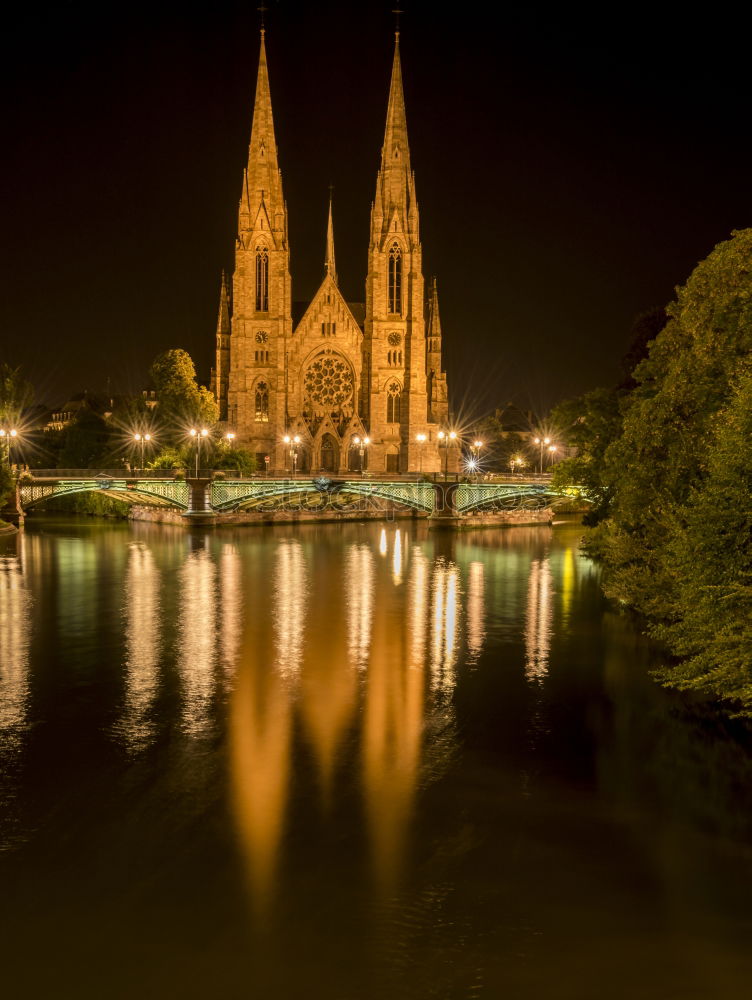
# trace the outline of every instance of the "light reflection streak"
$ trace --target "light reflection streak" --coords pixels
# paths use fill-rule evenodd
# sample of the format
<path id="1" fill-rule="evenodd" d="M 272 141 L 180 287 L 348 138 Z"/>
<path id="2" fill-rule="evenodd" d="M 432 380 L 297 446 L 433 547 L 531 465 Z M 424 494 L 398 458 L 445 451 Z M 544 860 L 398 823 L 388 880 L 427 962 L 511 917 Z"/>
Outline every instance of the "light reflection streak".
<path id="1" fill-rule="evenodd" d="M 369 654 L 373 610 L 374 580 L 373 556 L 369 545 L 355 544 L 348 548 L 346 560 L 344 601 L 347 610 L 348 632 L 348 650 L 351 663 L 360 670 L 366 666 Z"/>
<path id="2" fill-rule="evenodd" d="M 28 680 L 32 598 L 25 583 L 22 566 L 22 559 L 17 556 L 9 556 L 0 559 L 0 728 L 4 733 L 3 740 L 9 739 L 8 731 L 17 731 L 25 724 L 28 710 Z M 18 544 L 22 549 L 24 540 L 18 539 Z"/>
<path id="3" fill-rule="evenodd" d="M 206 546 L 202 549 L 189 553 L 180 572 L 181 605 L 179 623 L 179 651 L 178 660 L 183 688 L 182 720 L 185 730 L 195 736 L 207 730 L 212 697 L 214 692 L 214 670 L 216 657 L 217 569 Z"/>
<path id="4" fill-rule="evenodd" d="M 295 540 L 284 540 L 279 545 L 275 570 L 274 607 L 276 658 L 277 669 L 284 678 L 291 680 L 297 676 L 301 664 L 308 597 L 305 560 L 301 543 Z"/>
<path id="5" fill-rule="evenodd" d="M 457 564 L 440 559 L 435 564 L 433 579 L 433 621 L 431 683 L 432 689 L 449 694 L 455 686 L 455 666 L 457 655 L 459 607 L 459 574 Z"/>
<path id="6" fill-rule="evenodd" d="M 382 529 L 380 534 L 379 551 L 382 556 L 386 556 L 387 552 L 387 538 L 386 529 Z"/>
<path id="7" fill-rule="evenodd" d="M 565 550 L 563 556 L 563 565 L 561 581 L 562 605 L 562 620 L 566 622 L 569 618 L 570 610 L 573 597 L 576 577 L 575 558 L 572 547 L 568 546 Z"/>
<path id="8" fill-rule="evenodd" d="M 429 604 L 428 581 L 429 576 L 428 562 L 421 548 L 416 548 L 411 561 L 412 568 L 410 578 L 408 605 L 410 640 L 410 668 L 423 672 L 425 662 Z"/>
<path id="9" fill-rule="evenodd" d="M 231 683 L 237 664 L 237 658 L 241 640 L 243 617 L 243 597 L 241 573 L 242 566 L 241 559 L 236 546 L 227 543 L 222 546 L 219 570 L 220 594 L 220 657 L 227 685 Z"/>
<path id="10" fill-rule="evenodd" d="M 548 672 L 548 667 L 553 620 L 552 579 L 548 558 L 541 560 L 536 559 L 531 562 L 528 584 L 527 606 L 525 632 L 526 661 L 525 674 L 529 682 L 540 682 Z"/>
<path id="11" fill-rule="evenodd" d="M 469 565 L 467 599 L 467 623 L 466 627 L 469 662 L 476 662 L 482 651 L 485 635 L 485 617 L 484 594 L 485 589 L 484 566 L 481 561 L 473 561 Z"/>
<path id="12" fill-rule="evenodd" d="M 126 657 L 125 697 L 122 716 L 116 728 L 124 738 L 127 747 L 133 752 L 145 749 L 153 735 L 154 725 L 149 719 L 149 712 L 157 690 L 161 619 L 160 610 L 160 577 L 151 550 L 142 542 L 132 542 L 128 548 L 128 559 L 125 576 L 123 615 L 125 627 Z"/>
<path id="13" fill-rule="evenodd" d="M 400 529 L 396 529 L 393 546 L 393 557 L 392 564 L 393 580 L 396 585 L 400 584 L 402 580 L 402 542 Z"/>

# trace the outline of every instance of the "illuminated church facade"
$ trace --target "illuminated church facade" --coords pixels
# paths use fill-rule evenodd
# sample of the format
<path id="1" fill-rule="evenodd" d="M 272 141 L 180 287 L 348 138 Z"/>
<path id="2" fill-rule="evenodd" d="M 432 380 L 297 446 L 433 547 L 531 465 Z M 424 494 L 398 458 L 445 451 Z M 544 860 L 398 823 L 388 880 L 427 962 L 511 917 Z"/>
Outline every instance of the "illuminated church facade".
<path id="1" fill-rule="evenodd" d="M 220 418 L 240 443 L 256 454 L 259 467 L 279 471 L 293 467 L 316 474 L 337 474 L 359 470 L 361 461 L 371 473 L 439 472 L 447 458 L 452 469 L 458 456 L 444 453 L 448 415 L 447 379 L 442 369 L 442 339 L 435 279 L 427 296 L 424 284 L 415 179 L 410 162 L 398 34 L 396 38 L 384 140 L 371 213 L 365 303 L 347 302 L 338 288 L 331 203 L 327 230 L 325 275 L 313 299 L 294 318 L 287 216 L 274 127 L 263 29 L 248 161 L 243 178 L 232 280 L 222 279 L 212 387 L 219 404 Z"/>

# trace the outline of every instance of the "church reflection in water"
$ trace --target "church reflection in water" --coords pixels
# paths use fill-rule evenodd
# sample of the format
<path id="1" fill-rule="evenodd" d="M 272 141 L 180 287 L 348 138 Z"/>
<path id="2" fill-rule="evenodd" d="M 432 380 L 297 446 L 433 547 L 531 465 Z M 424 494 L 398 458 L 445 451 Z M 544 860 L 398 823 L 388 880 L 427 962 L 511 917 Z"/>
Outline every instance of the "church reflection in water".
<path id="1" fill-rule="evenodd" d="M 408 542 L 404 529 L 390 527 L 345 547 L 343 566 L 293 537 L 278 540 L 269 564 L 272 587 L 244 597 L 222 630 L 223 657 L 237 661 L 230 707 L 231 776 L 237 827 L 256 907 L 263 913 L 274 898 L 281 862 L 281 845 L 290 823 L 288 810 L 295 757 L 302 751 L 310 762 L 322 816 L 332 816 L 338 797 L 346 793 L 345 776 L 358 761 L 371 867 L 375 884 L 387 896 L 399 883 L 417 787 L 443 770 L 442 759 L 454 753 L 453 696 L 460 659 L 472 665 L 481 658 L 488 628 L 488 562 L 499 557 L 496 549 L 468 548 L 468 557 L 457 562 L 453 545 L 437 547 L 430 536 Z M 527 592 L 519 595 L 523 616 L 517 627 L 524 646 L 524 673 L 538 684 L 548 671 L 554 612 L 552 570 L 545 554 L 528 560 Z M 206 598 L 213 588 L 211 572 L 198 560 L 189 571 L 196 597 Z M 220 557 L 220 573 L 236 590 L 243 575 L 230 549 Z M 207 655 L 202 639 L 193 641 L 197 655 Z M 440 730 L 442 739 L 426 738 Z M 331 608 L 337 594 L 342 602 Z"/>

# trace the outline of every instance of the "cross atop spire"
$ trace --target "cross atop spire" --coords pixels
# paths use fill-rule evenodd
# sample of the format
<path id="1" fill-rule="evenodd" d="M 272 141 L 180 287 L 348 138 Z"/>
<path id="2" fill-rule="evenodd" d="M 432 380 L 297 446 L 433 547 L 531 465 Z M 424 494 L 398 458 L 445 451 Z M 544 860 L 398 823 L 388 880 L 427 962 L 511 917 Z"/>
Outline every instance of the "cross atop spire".
<path id="1" fill-rule="evenodd" d="M 326 259 L 325 265 L 327 274 L 331 277 L 335 284 L 337 284 L 337 279 L 335 257 L 333 229 L 332 197 L 333 187 L 331 184 L 329 188 L 330 193 L 327 232 Z"/>

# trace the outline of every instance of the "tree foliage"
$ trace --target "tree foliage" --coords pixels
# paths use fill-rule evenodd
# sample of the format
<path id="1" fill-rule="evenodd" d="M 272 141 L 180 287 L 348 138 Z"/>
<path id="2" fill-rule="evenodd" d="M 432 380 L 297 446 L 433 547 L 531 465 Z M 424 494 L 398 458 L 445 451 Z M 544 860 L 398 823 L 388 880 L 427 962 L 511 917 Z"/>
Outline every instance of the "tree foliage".
<path id="1" fill-rule="evenodd" d="M 24 412 L 30 408 L 34 399 L 34 391 L 32 385 L 23 376 L 20 368 L 14 368 L 4 362 L 0 366 L 0 424 L 16 424 L 21 422 Z"/>
<path id="2" fill-rule="evenodd" d="M 752 423 L 752 230 L 743 230 L 718 246 L 695 270 L 667 310 L 668 322 L 652 337 L 659 320 L 642 337 L 647 354 L 617 392 L 615 406 L 601 390 L 578 400 L 584 419 L 573 423 L 580 453 L 571 463 L 564 463 L 558 475 L 590 480 L 604 501 L 594 543 L 604 562 L 605 592 L 646 616 L 652 632 L 666 642 L 677 661 L 660 673 L 665 682 L 733 700 L 752 713 L 752 516 L 749 496 L 752 471 L 748 448 Z M 575 412 L 560 406 L 562 418 Z"/>
<path id="3" fill-rule="evenodd" d="M 553 484 L 558 487 L 581 486 L 592 504 L 591 509 L 584 519 L 586 524 L 595 525 L 608 514 L 612 497 L 612 486 L 606 473 L 604 460 L 608 448 L 621 431 L 620 396 L 612 390 L 596 389 L 576 399 L 563 402 L 551 412 L 551 423 L 561 430 L 561 435 L 568 445 L 576 449 L 576 456 L 564 460 L 553 468 Z"/>
<path id="4" fill-rule="evenodd" d="M 158 401 L 157 415 L 166 439 L 175 441 L 185 434 L 185 428 L 192 425 L 211 427 L 218 421 L 218 407 L 213 394 L 206 388 L 198 385 L 194 364 L 188 353 L 181 349 L 170 349 L 159 355 L 153 362 L 150 373 L 156 389 Z"/>

